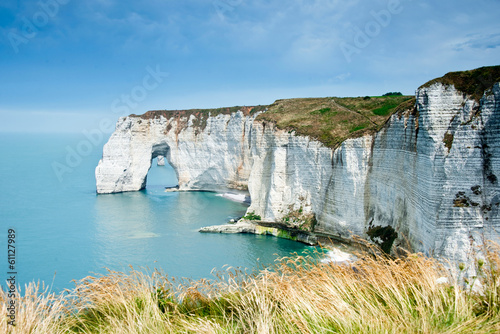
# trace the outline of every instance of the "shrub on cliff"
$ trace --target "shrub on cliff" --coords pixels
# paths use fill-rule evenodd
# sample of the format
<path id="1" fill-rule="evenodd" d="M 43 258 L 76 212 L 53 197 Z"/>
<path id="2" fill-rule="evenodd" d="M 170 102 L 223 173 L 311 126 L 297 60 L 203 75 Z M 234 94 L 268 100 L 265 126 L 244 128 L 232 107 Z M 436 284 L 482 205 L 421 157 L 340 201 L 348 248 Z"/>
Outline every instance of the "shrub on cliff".
<path id="1" fill-rule="evenodd" d="M 247 220 L 261 220 L 261 216 L 259 215 L 257 215 L 253 212 L 249 212 L 244 216 L 243 215 L 242 219 Z"/>
<path id="2" fill-rule="evenodd" d="M 286 226 L 292 228 L 310 232 L 314 231 L 314 228 L 317 222 L 316 219 L 315 214 L 311 212 L 305 213 L 302 206 L 296 210 L 293 209 L 293 205 L 290 205 L 288 213 L 282 218 L 280 222 Z"/>

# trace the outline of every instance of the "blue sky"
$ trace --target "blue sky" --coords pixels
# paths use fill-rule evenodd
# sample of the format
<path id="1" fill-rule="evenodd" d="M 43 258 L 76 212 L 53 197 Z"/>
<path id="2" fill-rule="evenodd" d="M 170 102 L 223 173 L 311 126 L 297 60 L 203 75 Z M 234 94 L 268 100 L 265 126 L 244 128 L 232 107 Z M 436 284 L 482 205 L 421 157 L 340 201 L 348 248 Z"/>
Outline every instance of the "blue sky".
<path id="1" fill-rule="evenodd" d="M 115 121 L 119 116 L 133 113 L 140 114 L 151 109 L 205 108 L 238 105 L 268 104 L 279 98 L 323 96 L 352 96 L 379 95 L 392 90 L 412 95 L 418 86 L 449 71 L 463 70 L 500 63 L 500 0 L 440 0 L 436 1 L 394 0 L 290 0 L 286 2 L 271 0 L 162 0 L 145 1 L 113 0 L 61 0 L 19 1 L 3 0 L 0 7 L 0 131 L 62 132 L 77 132 L 94 127 L 104 118 Z"/>

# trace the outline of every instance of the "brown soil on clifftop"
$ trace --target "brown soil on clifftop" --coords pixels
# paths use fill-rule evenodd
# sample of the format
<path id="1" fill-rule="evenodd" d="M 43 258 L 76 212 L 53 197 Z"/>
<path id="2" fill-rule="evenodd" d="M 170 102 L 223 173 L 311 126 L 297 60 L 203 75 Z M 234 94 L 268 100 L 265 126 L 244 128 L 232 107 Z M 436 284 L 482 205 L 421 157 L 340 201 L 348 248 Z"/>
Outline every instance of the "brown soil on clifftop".
<path id="1" fill-rule="evenodd" d="M 368 97 L 344 98 L 329 97 L 321 98 L 307 98 L 278 100 L 270 106 L 268 111 L 258 116 L 257 120 L 273 122 L 278 128 L 293 131 L 298 135 L 309 136 L 321 142 L 328 147 L 336 147 L 346 139 L 359 137 L 369 133 L 378 131 L 393 113 L 403 111 L 402 108 L 408 108 L 413 109 L 416 100 L 410 96 L 394 96 Z"/>
<path id="2" fill-rule="evenodd" d="M 469 95 L 479 102 L 485 91 L 493 86 L 493 84 L 500 81 L 500 66 L 490 66 L 486 67 L 482 67 L 477 69 L 467 71 L 453 72 L 449 72 L 442 77 L 431 80 L 420 87 L 421 88 L 429 87 L 437 82 L 447 85 L 454 85 L 456 89 Z"/>

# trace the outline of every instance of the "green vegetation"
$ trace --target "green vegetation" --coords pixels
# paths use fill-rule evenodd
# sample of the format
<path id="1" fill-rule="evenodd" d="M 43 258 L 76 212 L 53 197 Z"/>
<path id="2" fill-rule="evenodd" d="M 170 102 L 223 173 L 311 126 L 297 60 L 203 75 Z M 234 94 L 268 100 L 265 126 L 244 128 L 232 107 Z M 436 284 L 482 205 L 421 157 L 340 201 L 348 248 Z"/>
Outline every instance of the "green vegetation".
<path id="1" fill-rule="evenodd" d="M 309 98 L 278 100 L 270 106 L 266 112 L 258 116 L 257 120 L 272 122 L 280 129 L 294 131 L 299 135 L 309 136 L 318 140 L 329 147 L 335 147 L 342 143 L 345 139 L 358 137 L 370 132 L 374 132 L 380 129 L 393 112 L 413 110 L 416 99 L 409 96 L 385 96 L 380 97 L 334 98 Z M 404 105 L 404 110 L 400 106 Z"/>
<path id="2" fill-rule="evenodd" d="M 310 232 L 314 231 L 314 228 L 317 222 L 316 218 L 314 213 L 304 213 L 302 206 L 297 210 L 293 210 L 293 204 L 289 208 L 289 212 L 281 219 L 281 223 L 288 227 L 304 231 Z"/>
<path id="3" fill-rule="evenodd" d="M 467 71 L 453 72 L 448 73 L 442 77 L 432 80 L 421 86 L 421 88 L 430 86 L 436 83 L 441 83 L 447 85 L 454 85 L 456 89 L 469 95 L 477 101 L 479 101 L 483 95 L 485 90 L 490 89 L 495 82 L 500 82 L 500 66 L 489 66 Z"/>
<path id="4" fill-rule="evenodd" d="M 377 115 L 383 116 L 387 115 L 393 111 L 395 107 L 396 107 L 401 103 L 397 103 L 400 101 L 386 101 L 382 106 L 378 108 L 373 110 L 373 113 Z"/>
<path id="5" fill-rule="evenodd" d="M 366 124 L 357 125 L 350 128 L 352 129 L 349 129 L 349 133 L 355 132 L 361 130 L 362 130 L 368 127 L 369 125 L 369 123 L 364 123 Z"/>
<path id="6" fill-rule="evenodd" d="M 149 111 L 142 115 L 129 115 L 133 117 L 139 117 L 143 119 L 152 119 L 163 117 L 167 119 L 178 118 L 176 133 L 187 127 L 189 116 L 194 115 L 193 123 L 196 135 L 206 128 L 208 116 L 216 116 L 222 114 L 230 114 L 240 110 L 246 115 L 251 115 L 263 111 L 267 111 L 257 116 L 258 120 L 271 122 L 276 124 L 278 128 L 283 129 L 316 139 L 329 147 L 335 147 L 342 143 L 345 139 L 358 137 L 370 132 L 374 132 L 380 129 L 393 112 L 405 112 L 414 108 L 415 99 L 409 96 L 392 95 L 380 97 L 335 98 L 330 97 L 324 98 L 310 98 L 278 100 L 270 106 L 264 105 L 247 107 L 237 106 L 226 108 L 179 110 L 155 110 Z M 168 124 L 164 132 L 172 131 L 172 124 Z"/>
<path id="7" fill-rule="evenodd" d="M 16 299 L 17 312 L 16 327 L 8 326 L 6 316 L 0 317 L 0 333 L 39 333 L 43 334 L 82 333 L 130 333 L 384 333 L 498 333 L 500 329 L 500 267 L 499 246 L 489 244 L 473 264 L 477 275 L 470 278 L 465 276 L 466 264 L 461 264 L 453 271 L 449 271 L 438 261 L 419 254 L 407 254 L 405 258 L 393 259 L 375 252 L 358 254 L 359 259 L 351 265 L 324 264 L 318 261 L 316 256 L 283 258 L 272 267 L 254 274 L 248 274 L 234 269 L 218 272 L 214 280 L 176 280 L 158 271 L 148 274 L 136 271 L 127 274 L 112 272 L 104 276 L 88 277 L 76 283 L 75 288 L 58 295 L 43 290 L 39 285 L 32 283 L 23 291 L 24 296 Z M 7 314 L 7 292 L 0 289 L 1 313 Z"/>
<path id="8" fill-rule="evenodd" d="M 256 234 L 265 235 L 272 235 L 278 238 L 286 239 L 288 240 L 297 241 L 297 238 L 296 233 L 291 232 L 284 229 L 273 227 L 268 227 L 260 225 L 256 225 Z"/>
<path id="9" fill-rule="evenodd" d="M 261 220 L 261 216 L 259 215 L 257 215 L 253 212 L 249 212 L 244 216 L 243 215 L 242 219 L 247 220 Z"/>
<path id="10" fill-rule="evenodd" d="M 404 95 L 400 92 L 389 92 L 387 93 L 386 93 L 382 96 L 400 96 Z"/>
<path id="11" fill-rule="evenodd" d="M 370 132 L 378 131 L 393 112 L 405 112 L 414 108 L 415 99 L 409 96 L 393 95 L 379 97 L 335 98 L 330 97 L 324 98 L 310 98 L 278 100 L 270 106 L 264 105 L 246 107 L 238 106 L 226 108 L 179 110 L 155 110 L 149 111 L 142 115 L 130 115 L 130 117 L 139 117 L 143 119 L 152 119 L 163 117 L 167 119 L 174 118 L 178 119 L 177 127 L 173 130 L 177 133 L 188 126 L 188 120 L 192 114 L 196 117 L 192 120 L 196 135 L 206 128 L 208 116 L 215 116 L 222 114 L 230 114 L 239 110 L 246 115 L 250 115 L 263 111 L 267 111 L 258 116 L 257 120 L 272 122 L 280 129 L 294 131 L 299 135 L 309 136 L 321 142 L 329 147 L 335 147 L 342 143 L 345 139 L 358 137 Z M 165 130 L 166 133 L 172 130 L 172 124 L 168 124 Z"/>
<path id="12" fill-rule="evenodd" d="M 313 115 L 324 115 L 330 112 L 331 112 L 331 108 L 321 108 L 323 109 L 316 110 L 310 113 Z M 336 115 L 336 113 L 333 114 Z"/>

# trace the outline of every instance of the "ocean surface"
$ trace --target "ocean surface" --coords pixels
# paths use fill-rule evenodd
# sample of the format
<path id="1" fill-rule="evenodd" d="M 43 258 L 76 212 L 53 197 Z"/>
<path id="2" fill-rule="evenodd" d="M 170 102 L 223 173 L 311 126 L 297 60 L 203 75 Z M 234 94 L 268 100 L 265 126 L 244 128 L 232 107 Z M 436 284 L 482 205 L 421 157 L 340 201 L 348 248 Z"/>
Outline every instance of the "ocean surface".
<path id="1" fill-rule="evenodd" d="M 154 163 L 148 175 L 147 187 L 145 191 L 105 195 L 96 195 L 94 170 L 102 154 L 102 147 L 107 139 L 91 142 L 82 134 L 0 134 L 0 263 L 0 277 L 3 288 L 9 271 L 7 260 L 7 230 L 14 229 L 15 233 L 17 283 L 23 285 L 31 281 L 43 281 L 55 291 L 73 287 L 72 280 L 78 280 L 93 273 L 105 273 L 106 269 L 128 271 L 130 265 L 136 269 L 157 268 L 172 276 L 196 279 L 212 277 L 212 268 L 222 269 L 224 265 L 252 269 L 270 264 L 278 257 L 310 251 L 311 248 L 302 244 L 269 236 L 210 234 L 196 232 L 200 227 L 224 223 L 245 213 L 247 206 L 207 192 L 165 192 L 164 187 L 177 185 L 175 173 L 170 166 L 159 167 Z"/>

